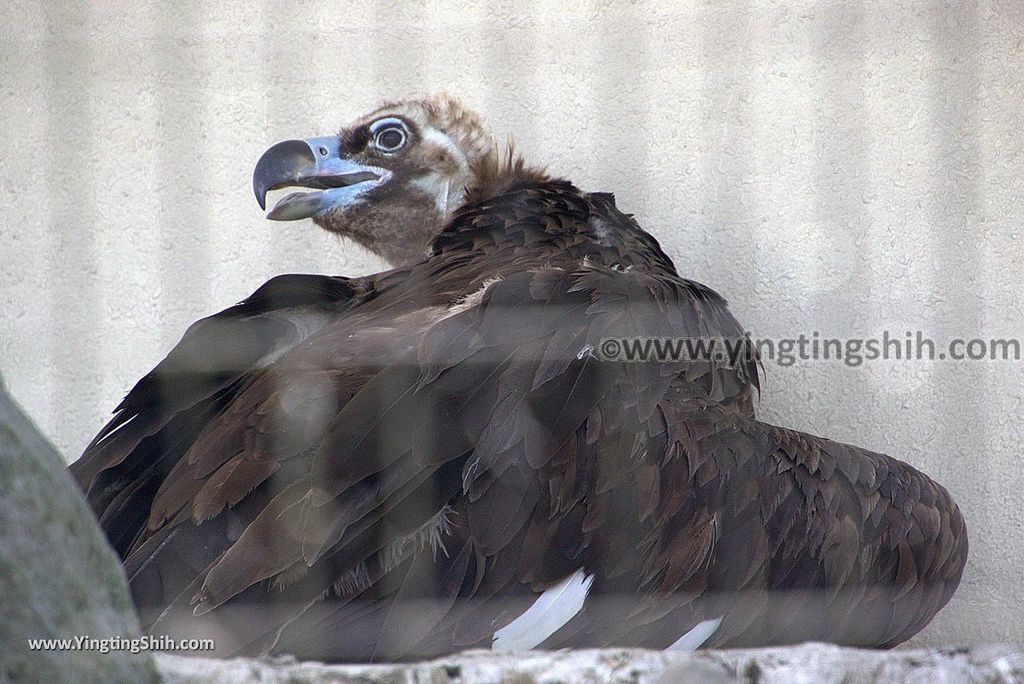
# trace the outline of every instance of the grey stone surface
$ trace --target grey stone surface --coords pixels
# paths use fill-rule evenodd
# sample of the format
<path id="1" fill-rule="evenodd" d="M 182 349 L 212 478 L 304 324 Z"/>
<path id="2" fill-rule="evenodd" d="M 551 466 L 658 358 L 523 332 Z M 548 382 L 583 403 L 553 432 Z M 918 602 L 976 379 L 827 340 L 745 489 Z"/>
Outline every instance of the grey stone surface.
<path id="1" fill-rule="evenodd" d="M 141 682 L 157 680 L 151 656 L 111 650 L 105 654 L 98 650 L 30 650 L 28 639 L 89 637 L 97 639 L 138 636 L 139 628 L 119 564 L 66 471 L 64 461 L 5 392 L 0 381 L 0 682 Z"/>
<path id="2" fill-rule="evenodd" d="M 701 652 L 690 655 L 641 650 L 609 650 L 509 653 L 469 652 L 429 662 L 404 665 L 326 665 L 315 663 L 297 663 L 286 659 L 217 661 L 164 654 L 157 655 L 159 668 L 167 684 L 231 684 L 256 680 L 264 684 L 311 684 L 342 683 L 377 684 L 453 684 L 472 683 L 545 684 L 591 682 L 668 684 L 694 682 L 705 684 L 747 683 L 752 684 L 885 684 L 894 683 L 947 684 L 1014 684 L 1024 681 L 1024 654 L 1008 646 L 983 646 L 970 649 L 947 649 L 872 651 L 842 648 L 824 644 L 808 644 L 787 648 Z"/>

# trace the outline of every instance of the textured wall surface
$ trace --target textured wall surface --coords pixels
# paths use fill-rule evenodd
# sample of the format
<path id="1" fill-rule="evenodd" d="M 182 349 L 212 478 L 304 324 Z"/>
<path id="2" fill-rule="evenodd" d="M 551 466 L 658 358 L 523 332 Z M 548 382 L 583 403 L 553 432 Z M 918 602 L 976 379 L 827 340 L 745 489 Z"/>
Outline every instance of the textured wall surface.
<path id="1" fill-rule="evenodd" d="M 513 133 L 524 153 L 588 189 L 612 191 L 664 245 L 682 273 L 722 291 L 753 336 L 862 338 L 919 330 L 943 344 L 953 338 L 1006 338 L 1022 334 L 1024 175 L 1024 6 L 1017 2 L 910 2 L 758 1 L 587 4 L 496 2 L 249 3 L 101 3 L 12 0 L 0 9 L 0 364 L 13 394 L 69 459 L 76 457 L 132 383 L 164 355 L 190 321 L 239 300 L 270 276 L 285 272 L 366 273 L 382 265 L 363 251 L 304 224 L 272 224 L 263 219 L 249 189 L 252 165 L 269 142 L 331 131 L 380 100 L 446 88 L 480 111 L 500 137 Z M 760 415 L 774 422 L 890 453 L 925 470 L 953 491 L 969 521 L 972 555 L 960 592 L 915 643 L 1024 642 L 1023 362 L 877 361 L 856 367 L 820 360 L 768 365 Z"/>
<path id="2" fill-rule="evenodd" d="M 165 684 L 230 684 L 253 681 L 270 684 L 358 682 L 362 684 L 392 684 L 396 682 L 430 682 L 434 684 L 504 684 L 512 681 L 533 684 L 670 684 L 689 683 L 712 684 L 789 684 L 811 682 L 818 684 L 905 684 L 909 683 L 1008 684 L 1024 680 L 1024 655 L 1007 645 L 983 646 L 973 649 L 858 650 L 811 643 L 792 647 L 688 653 L 635 650 L 591 650 L 520 653 L 473 651 L 422 663 L 383 665 L 324 665 L 317 663 L 296 663 L 287 659 L 216 660 L 161 653 L 156 660 Z"/>

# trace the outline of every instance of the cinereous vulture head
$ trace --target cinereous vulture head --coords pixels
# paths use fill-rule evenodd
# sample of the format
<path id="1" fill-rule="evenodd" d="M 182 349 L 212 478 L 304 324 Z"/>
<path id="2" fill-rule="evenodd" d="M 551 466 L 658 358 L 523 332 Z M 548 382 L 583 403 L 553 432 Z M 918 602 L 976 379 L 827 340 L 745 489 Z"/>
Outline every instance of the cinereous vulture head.
<path id="1" fill-rule="evenodd" d="M 453 212 L 463 204 L 477 167 L 495 152 L 495 144 L 477 115 L 446 94 L 424 99 L 388 103 L 344 128 L 336 135 L 279 142 L 267 150 L 258 162 L 253 177 L 254 190 L 261 207 L 266 208 L 267 192 L 286 187 L 308 188 L 282 197 L 267 214 L 268 219 L 286 221 L 309 218 L 327 230 L 354 239 L 396 266 L 422 258 L 432 238 L 446 225 Z"/>

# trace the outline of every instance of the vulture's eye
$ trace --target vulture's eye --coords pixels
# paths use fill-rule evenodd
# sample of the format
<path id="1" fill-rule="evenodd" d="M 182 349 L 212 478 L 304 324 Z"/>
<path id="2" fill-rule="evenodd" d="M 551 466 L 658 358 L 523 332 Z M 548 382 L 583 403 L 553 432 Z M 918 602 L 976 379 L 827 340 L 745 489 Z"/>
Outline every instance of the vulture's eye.
<path id="1" fill-rule="evenodd" d="M 374 135 L 374 143 L 377 148 L 386 153 L 393 153 L 398 151 L 405 146 L 408 138 L 405 129 L 398 125 L 388 125 L 377 130 Z"/>

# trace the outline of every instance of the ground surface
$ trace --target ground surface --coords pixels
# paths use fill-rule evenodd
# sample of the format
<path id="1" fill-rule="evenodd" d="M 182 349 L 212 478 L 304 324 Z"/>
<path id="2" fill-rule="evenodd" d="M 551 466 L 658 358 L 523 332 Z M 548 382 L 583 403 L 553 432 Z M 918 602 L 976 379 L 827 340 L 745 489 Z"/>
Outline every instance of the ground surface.
<path id="1" fill-rule="evenodd" d="M 605 650 L 543 653 L 535 652 L 515 655 L 476 651 L 428 662 L 406 665 L 327 665 L 280 660 L 241 660 L 223 661 L 159 654 L 158 666 L 167 684 L 221 684 L 256 681 L 266 684 L 318 684 L 350 682 L 365 684 L 433 683 L 484 683 L 547 684 L 580 682 L 665 683 L 672 682 L 790 684 L 800 682 L 856 684 L 918 682 L 922 684 L 971 683 L 1014 684 L 1024 681 L 1024 653 L 1005 646 L 985 646 L 968 649 L 931 649 L 880 652 L 848 649 L 822 644 L 807 644 L 790 648 L 701 652 L 694 654 L 675 654 L 638 650 Z"/>

